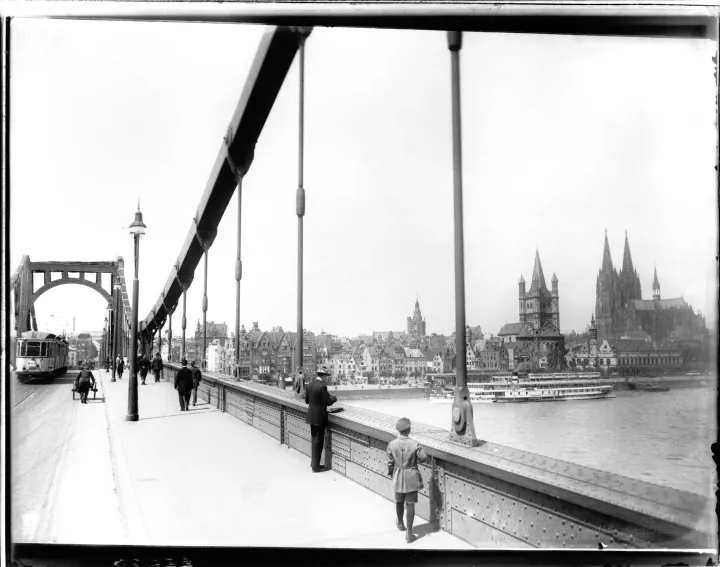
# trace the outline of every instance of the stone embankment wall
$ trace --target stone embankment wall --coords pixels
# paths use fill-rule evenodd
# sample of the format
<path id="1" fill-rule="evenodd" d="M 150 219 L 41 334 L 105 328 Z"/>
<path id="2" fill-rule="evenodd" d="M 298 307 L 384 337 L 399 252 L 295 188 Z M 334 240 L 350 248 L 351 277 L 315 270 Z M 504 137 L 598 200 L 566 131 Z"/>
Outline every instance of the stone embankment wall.
<path id="1" fill-rule="evenodd" d="M 705 497 L 483 441 L 472 447 L 450 442 L 448 430 L 414 422 L 411 436 L 422 445 L 430 460 L 418 467 L 424 483 L 416 508 L 418 515 L 435 525 L 479 547 L 496 548 L 598 548 L 599 544 L 616 549 L 642 548 L 709 549 L 716 543 L 714 505 Z M 344 410 L 330 415 L 323 454 L 326 466 L 393 502 L 392 480 L 386 475 L 387 445 L 396 436 L 395 425 L 398 417 L 337 403 Z M 292 392 L 246 381 L 238 381 L 219 374 L 204 373 L 198 395 L 215 407 L 262 431 L 276 441 L 309 456 L 311 451 L 309 426 L 305 422 L 308 406 Z M 170 362 L 166 366 L 167 377 L 172 380 L 179 365 Z"/>
<path id="2" fill-rule="evenodd" d="M 331 394 L 336 395 L 339 401 L 355 399 L 379 399 L 402 398 L 422 398 L 426 396 L 424 388 L 369 388 L 346 390 L 348 389 L 334 389 L 331 385 L 327 388 Z"/>

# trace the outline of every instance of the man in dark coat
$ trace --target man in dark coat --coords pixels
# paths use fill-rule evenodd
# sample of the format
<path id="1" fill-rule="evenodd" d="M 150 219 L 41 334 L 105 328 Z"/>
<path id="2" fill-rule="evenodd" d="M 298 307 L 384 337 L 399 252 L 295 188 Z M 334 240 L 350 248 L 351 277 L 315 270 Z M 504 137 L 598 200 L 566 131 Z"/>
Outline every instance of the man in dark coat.
<path id="1" fill-rule="evenodd" d="M 150 369 L 150 361 L 146 358 L 144 354 L 140 354 L 140 357 L 138 361 L 138 367 L 140 375 L 142 381 L 141 384 L 143 385 L 147 384 L 145 382 L 148 372 Z"/>
<path id="2" fill-rule="evenodd" d="M 195 406 L 197 401 L 197 391 L 200 384 L 202 380 L 202 375 L 200 370 L 197 366 L 194 360 L 191 363 L 191 370 L 193 379 L 193 383 L 192 396 L 193 406 Z"/>
<path id="3" fill-rule="evenodd" d="M 316 378 L 306 385 L 305 402 L 309 404 L 306 422 L 310 425 L 312 440 L 312 448 L 311 467 L 313 472 L 322 472 L 326 470 L 325 466 L 320 464 L 325 435 L 325 430 L 328 422 L 327 411 L 327 406 L 334 404 L 337 400 L 336 396 L 329 394 L 327 387 L 322 380 L 322 376 L 327 376 L 331 374 L 328 369 L 327 365 L 324 364 L 319 366 Z"/>
<path id="4" fill-rule="evenodd" d="M 159 352 L 157 352 L 156 355 L 151 364 L 151 368 L 154 374 L 155 382 L 159 382 L 162 371 L 164 366 Z"/>
<path id="5" fill-rule="evenodd" d="M 116 368 L 118 375 L 118 379 L 122 380 L 122 376 L 124 369 L 124 363 L 123 359 L 119 356 L 118 355 L 116 364 Z"/>
<path id="6" fill-rule="evenodd" d="M 187 367 L 187 359 L 181 360 L 182 368 L 176 373 L 174 384 L 175 388 L 178 392 L 181 411 L 187 411 L 189 407 L 190 396 L 193 388 L 193 379 L 192 372 Z"/>
<path id="7" fill-rule="evenodd" d="M 81 403 L 86 404 L 88 395 L 90 389 L 95 387 L 95 380 L 93 375 L 88 366 L 83 366 L 76 379 L 75 384 L 76 391 L 78 391 L 80 395 Z"/>

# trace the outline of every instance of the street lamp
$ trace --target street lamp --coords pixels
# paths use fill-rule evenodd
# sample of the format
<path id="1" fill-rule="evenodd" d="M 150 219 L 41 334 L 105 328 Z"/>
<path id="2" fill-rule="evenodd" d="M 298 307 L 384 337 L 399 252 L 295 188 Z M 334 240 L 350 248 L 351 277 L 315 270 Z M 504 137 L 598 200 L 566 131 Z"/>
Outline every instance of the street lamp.
<path id="1" fill-rule="evenodd" d="M 107 355 L 108 333 L 108 320 L 107 313 L 104 319 L 103 338 L 102 346 L 101 351 L 102 362 L 107 363 Z M 109 370 L 109 368 L 106 363 L 106 370 Z"/>
<path id="2" fill-rule="evenodd" d="M 139 272 L 139 244 L 140 238 L 144 235 L 146 226 L 143 221 L 138 200 L 138 209 L 135 214 L 135 218 L 129 229 L 134 242 L 134 260 L 135 268 L 133 286 L 132 311 L 131 332 L 132 350 L 128 353 L 130 359 L 129 363 L 130 369 L 128 397 L 128 412 L 126 416 L 126 421 L 137 421 L 139 417 L 138 413 L 137 370 L 137 338 L 138 316 L 138 306 L 139 284 L 138 276 Z"/>

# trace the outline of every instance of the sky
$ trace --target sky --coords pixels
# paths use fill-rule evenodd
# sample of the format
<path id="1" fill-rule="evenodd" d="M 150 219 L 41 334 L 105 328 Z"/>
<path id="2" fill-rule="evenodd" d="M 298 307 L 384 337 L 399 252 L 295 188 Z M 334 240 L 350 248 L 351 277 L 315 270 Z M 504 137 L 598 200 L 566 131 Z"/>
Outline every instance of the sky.
<path id="1" fill-rule="evenodd" d="M 537 249 L 548 285 L 554 272 L 559 280 L 561 332 L 584 331 L 594 310 L 596 282 L 606 232 L 615 265 L 621 267 L 626 230 L 645 300 L 652 297 L 653 269 L 656 265 L 663 298 L 682 296 L 716 325 L 718 214 L 717 204 L 714 47 L 708 40 L 616 38 L 466 32 L 461 53 L 461 84 L 467 323 L 496 334 L 504 324 L 518 321 L 517 284 L 521 274 L 529 283 Z M 123 255 L 131 284 L 133 243 L 128 230 L 139 201 L 147 229 L 140 251 L 139 316 L 144 319 L 160 295 L 187 235 L 265 27 L 239 24 L 151 23 L 15 19 L 12 29 L 10 264 L 14 271 L 24 254 L 34 261 L 107 261 Z M 304 328 L 346 336 L 404 329 L 417 297 L 430 334 L 454 332 L 453 201 L 450 59 L 444 32 L 315 28 L 307 43 L 305 107 Z M 243 183 L 241 324 L 296 330 L 297 267 L 298 61 L 296 57 L 258 142 L 253 163 Z M 207 320 L 235 325 L 236 195 L 230 202 L 209 255 Z M 106 304 L 99 294 L 83 286 L 61 286 L 43 295 L 35 306 L 40 327 L 81 331 L 102 329 Z M 189 330 L 202 318 L 202 261 L 187 296 Z"/>

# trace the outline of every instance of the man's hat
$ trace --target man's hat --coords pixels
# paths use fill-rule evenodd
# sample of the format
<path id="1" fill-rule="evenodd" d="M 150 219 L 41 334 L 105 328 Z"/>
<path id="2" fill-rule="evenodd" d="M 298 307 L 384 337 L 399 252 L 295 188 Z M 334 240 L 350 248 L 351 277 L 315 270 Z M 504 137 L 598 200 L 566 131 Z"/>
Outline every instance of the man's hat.
<path id="1" fill-rule="evenodd" d="M 196 366 L 196 362 L 194 359 L 192 362 L 191 360 L 191 365 L 194 366 Z"/>
<path id="2" fill-rule="evenodd" d="M 181 364 L 184 366 L 188 365 L 187 364 L 187 360 L 183 358 L 181 361 Z"/>
<path id="3" fill-rule="evenodd" d="M 411 428 L 411 421 L 407 418 L 404 417 L 399 419 L 396 425 L 396 429 L 401 433 Z"/>
<path id="4" fill-rule="evenodd" d="M 331 373 L 328 368 L 329 367 L 325 364 L 321 364 L 318 368 L 317 373 L 319 375 L 331 375 Z"/>

